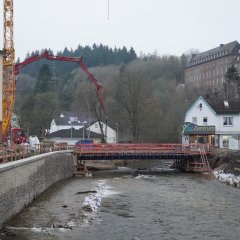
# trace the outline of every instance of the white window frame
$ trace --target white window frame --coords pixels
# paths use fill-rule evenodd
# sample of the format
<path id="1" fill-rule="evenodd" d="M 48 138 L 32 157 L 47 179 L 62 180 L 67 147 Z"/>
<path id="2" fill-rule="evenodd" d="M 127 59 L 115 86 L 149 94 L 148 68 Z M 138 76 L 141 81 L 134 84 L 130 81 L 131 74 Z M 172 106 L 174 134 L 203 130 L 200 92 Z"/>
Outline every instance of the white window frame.
<path id="1" fill-rule="evenodd" d="M 192 117 L 192 123 L 197 125 L 197 117 Z"/>
<path id="2" fill-rule="evenodd" d="M 206 126 L 208 125 L 208 117 L 203 117 L 203 125 Z M 207 121 L 204 121 L 205 120 Z"/>
<path id="3" fill-rule="evenodd" d="M 223 117 L 223 126 L 233 126 L 233 117 Z"/>

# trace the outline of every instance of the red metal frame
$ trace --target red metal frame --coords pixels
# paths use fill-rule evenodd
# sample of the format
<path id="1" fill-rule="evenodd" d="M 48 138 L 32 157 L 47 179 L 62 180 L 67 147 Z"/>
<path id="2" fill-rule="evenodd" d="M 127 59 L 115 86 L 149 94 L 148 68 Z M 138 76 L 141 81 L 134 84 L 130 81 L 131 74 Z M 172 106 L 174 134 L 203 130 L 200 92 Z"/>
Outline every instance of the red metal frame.
<path id="1" fill-rule="evenodd" d="M 74 152 L 78 154 L 86 154 L 90 153 L 94 155 L 100 153 L 104 154 L 121 153 L 169 153 L 180 154 L 199 155 L 199 147 L 203 147 L 204 146 L 208 151 L 205 153 L 210 154 L 210 147 L 208 144 L 204 145 L 200 144 L 171 144 L 145 143 L 140 144 L 142 143 L 138 144 L 82 144 L 74 146 Z"/>
<path id="2" fill-rule="evenodd" d="M 157 157 L 155 156 L 163 157 L 163 159 L 170 158 L 174 157 L 175 159 L 172 166 L 182 169 L 186 171 L 199 172 L 203 172 L 210 171 L 211 168 L 207 159 L 207 155 L 211 155 L 211 146 L 208 144 L 149 144 L 81 144 L 74 147 L 73 150 L 74 154 L 78 157 L 85 159 L 102 159 L 111 159 L 113 156 L 114 160 L 116 156 L 125 157 L 136 157 L 142 156 L 144 159 L 149 158 L 152 156 Z"/>

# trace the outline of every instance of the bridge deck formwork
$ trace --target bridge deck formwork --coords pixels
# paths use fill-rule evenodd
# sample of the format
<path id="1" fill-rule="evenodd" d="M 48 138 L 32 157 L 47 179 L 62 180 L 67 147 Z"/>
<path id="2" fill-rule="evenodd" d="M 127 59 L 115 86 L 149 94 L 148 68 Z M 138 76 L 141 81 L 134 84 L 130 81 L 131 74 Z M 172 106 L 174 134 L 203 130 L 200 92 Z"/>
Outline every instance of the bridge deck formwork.
<path id="1" fill-rule="evenodd" d="M 77 155 L 77 159 L 81 161 L 84 160 L 136 160 L 157 159 L 161 160 L 168 159 L 174 159 L 173 167 L 180 168 L 186 171 L 200 172 L 209 171 L 210 169 L 207 157 L 210 153 L 209 151 L 205 152 L 206 148 L 210 151 L 209 146 L 194 144 L 186 145 L 178 144 L 81 144 L 74 147 L 74 154 Z"/>

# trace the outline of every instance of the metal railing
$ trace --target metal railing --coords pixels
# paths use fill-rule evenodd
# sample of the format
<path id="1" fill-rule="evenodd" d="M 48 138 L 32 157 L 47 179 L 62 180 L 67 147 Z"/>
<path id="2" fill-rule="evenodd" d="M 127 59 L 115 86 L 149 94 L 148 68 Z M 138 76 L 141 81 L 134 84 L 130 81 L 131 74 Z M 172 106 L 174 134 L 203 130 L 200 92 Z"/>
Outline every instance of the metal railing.
<path id="1" fill-rule="evenodd" d="M 167 144 L 147 143 L 142 143 L 138 144 L 80 144 L 73 147 L 73 152 L 78 155 L 89 155 L 93 156 L 100 155 L 110 155 L 117 154 L 121 155 L 126 154 L 133 154 L 131 155 L 138 154 L 146 155 L 157 154 L 174 154 L 199 155 L 199 148 L 202 147 L 207 150 L 208 154 L 211 150 L 211 146 L 207 144 L 206 145 L 200 144 Z"/>
<path id="2" fill-rule="evenodd" d="M 22 145 L 17 145 L 13 144 L 11 147 L 5 146 L 1 146 L 0 149 L 0 164 L 12 161 L 14 161 L 26 158 L 32 156 L 50 152 L 57 151 L 67 150 L 71 149 L 71 145 L 70 147 L 67 143 L 60 143 L 46 142 L 42 142 L 39 144 L 35 144 L 33 149 L 32 147 L 32 150 L 28 144 Z"/>

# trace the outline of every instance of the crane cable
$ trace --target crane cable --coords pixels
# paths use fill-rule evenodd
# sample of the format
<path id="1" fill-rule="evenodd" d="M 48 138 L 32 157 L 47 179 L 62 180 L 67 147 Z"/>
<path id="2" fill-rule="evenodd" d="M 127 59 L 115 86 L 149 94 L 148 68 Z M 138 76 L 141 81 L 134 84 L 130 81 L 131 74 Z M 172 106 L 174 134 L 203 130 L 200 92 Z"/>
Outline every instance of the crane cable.
<path id="1" fill-rule="evenodd" d="M 108 20 L 109 20 L 110 6 L 109 0 L 108 0 L 107 11 Z"/>

